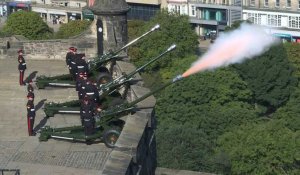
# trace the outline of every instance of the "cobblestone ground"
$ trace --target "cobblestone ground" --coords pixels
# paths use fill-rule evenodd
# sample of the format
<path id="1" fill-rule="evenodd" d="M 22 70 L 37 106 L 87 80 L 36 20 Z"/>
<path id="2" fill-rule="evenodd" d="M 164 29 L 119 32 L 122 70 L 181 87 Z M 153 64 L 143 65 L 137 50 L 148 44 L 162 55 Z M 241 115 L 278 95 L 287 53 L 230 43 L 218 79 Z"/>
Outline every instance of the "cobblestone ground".
<path id="1" fill-rule="evenodd" d="M 57 140 L 50 140 L 46 142 L 39 142 L 38 135 L 29 137 L 27 131 L 26 107 L 27 99 L 26 100 L 27 90 L 26 86 L 18 86 L 18 80 L 17 59 L 2 59 L 0 62 L 0 150 L 0 169 L 20 169 L 21 175 L 59 174 L 63 175 L 74 174 L 101 174 L 101 170 L 111 151 L 102 143 L 87 145 L 83 143 L 74 143 Z M 51 88 L 46 90 L 41 90 L 35 89 L 35 105 L 37 109 L 37 114 L 35 122 L 35 129 L 47 125 L 53 126 L 64 125 L 72 125 L 80 123 L 79 116 L 65 115 L 61 115 L 48 119 L 45 116 L 42 109 L 44 103 L 52 101 L 59 102 L 67 101 L 78 98 L 75 89 L 63 89 Z M 25 77 L 31 76 L 46 75 L 52 76 L 57 74 L 68 73 L 63 61 L 39 61 L 27 60 L 27 69 L 25 73 Z"/>

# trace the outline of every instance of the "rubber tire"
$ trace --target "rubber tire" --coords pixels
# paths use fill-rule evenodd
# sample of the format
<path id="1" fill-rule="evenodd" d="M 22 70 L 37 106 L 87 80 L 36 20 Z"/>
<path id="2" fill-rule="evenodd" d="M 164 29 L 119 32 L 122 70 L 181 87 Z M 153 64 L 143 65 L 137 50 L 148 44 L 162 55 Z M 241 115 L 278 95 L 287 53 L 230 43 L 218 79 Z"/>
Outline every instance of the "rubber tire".
<path id="1" fill-rule="evenodd" d="M 120 131 L 119 131 L 115 129 L 110 129 L 106 131 L 105 131 L 103 135 L 103 141 L 105 145 L 109 148 L 114 148 L 118 138 L 119 138 L 120 134 Z M 111 141 L 112 137 L 110 136 L 114 136 L 115 135 L 116 137 L 112 138 L 116 140 Z"/>
<path id="2" fill-rule="evenodd" d="M 98 86 L 102 84 L 105 84 L 113 80 L 112 76 L 108 73 L 104 72 L 101 73 L 100 72 L 97 78 L 97 84 Z"/>

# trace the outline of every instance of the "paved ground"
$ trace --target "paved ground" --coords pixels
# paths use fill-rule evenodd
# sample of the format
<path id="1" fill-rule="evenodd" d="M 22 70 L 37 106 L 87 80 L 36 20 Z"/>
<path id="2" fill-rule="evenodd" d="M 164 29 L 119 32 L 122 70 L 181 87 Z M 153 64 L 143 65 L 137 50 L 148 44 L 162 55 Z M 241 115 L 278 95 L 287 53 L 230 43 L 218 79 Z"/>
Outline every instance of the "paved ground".
<path id="1" fill-rule="evenodd" d="M 38 142 L 38 136 L 33 136 L 29 137 L 27 133 L 26 107 L 27 99 L 26 100 L 27 91 L 26 86 L 18 86 L 18 79 L 17 60 L 7 59 L 0 59 L 0 124 L 0 169 L 21 169 L 21 175 L 60 174 L 64 175 L 73 174 L 100 174 L 104 164 L 111 151 L 102 143 L 90 145 L 82 143 L 73 143 L 55 140 L 50 140 L 47 142 Z M 37 113 L 35 124 L 35 130 L 45 125 L 57 126 L 58 125 L 72 125 L 80 123 L 79 116 L 63 115 L 59 115 L 49 119 L 45 118 L 42 107 L 45 102 L 54 101 L 68 101 L 72 99 L 76 99 L 76 91 L 72 89 L 56 89 L 52 88 L 47 90 L 39 90 L 35 89 L 35 102 Z M 27 60 L 27 70 L 24 77 L 43 75 L 55 75 L 67 72 L 63 61 L 39 61 Z"/>

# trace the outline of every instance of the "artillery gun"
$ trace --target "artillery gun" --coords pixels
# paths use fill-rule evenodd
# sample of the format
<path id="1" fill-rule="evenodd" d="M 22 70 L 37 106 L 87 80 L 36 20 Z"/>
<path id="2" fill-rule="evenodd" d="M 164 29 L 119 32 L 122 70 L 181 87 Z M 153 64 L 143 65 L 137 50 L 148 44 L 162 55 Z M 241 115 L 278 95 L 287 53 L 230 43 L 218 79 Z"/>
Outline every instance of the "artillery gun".
<path id="1" fill-rule="evenodd" d="M 142 66 L 133 71 L 128 74 L 124 74 L 121 76 L 111 81 L 104 84 L 102 84 L 98 87 L 99 95 L 99 99 L 102 99 L 101 104 L 102 108 L 104 109 L 108 106 L 113 106 L 124 101 L 120 101 L 120 96 L 118 92 L 117 92 L 120 87 L 125 86 L 127 90 L 128 89 L 135 74 L 142 71 L 143 70 L 152 63 L 156 61 L 164 55 L 170 52 L 176 48 L 176 44 L 173 44 L 166 50 Z M 63 103 L 53 103 L 53 102 L 45 104 L 44 109 L 45 114 L 49 117 L 53 117 L 54 115 L 59 113 L 64 114 L 79 114 L 80 112 L 80 101 L 78 100 L 73 100 L 75 101 L 71 101 Z"/>
<path id="2" fill-rule="evenodd" d="M 120 105 L 115 106 L 99 112 L 97 116 L 95 116 L 97 120 L 96 123 L 96 128 L 94 134 L 87 136 L 84 133 L 84 126 L 77 126 L 58 128 L 52 128 L 48 126 L 41 129 L 39 139 L 41 141 L 46 141 L 51 138 L 66 140 L 73 141 L 85 142 L 88 144 L 98 141 L 104 142 L 106 146 L 112 148 L 115 144 L 119 136 L 125 122 L 120 119 L 121 117 L 130 113 L 134 113 L 140 109 L 137 104 L 155 93 L 180 80 L 184 78 L 180 74 L 171 81 L 153 91 L 150 92 L 135 100 L 131 102 L 126 102 Z"/>
<path id="3" fill-rule="evenodd" d="M 94 57 L 89 63 L 88 61 L 89 70 L 88 75 L 99 84 L 99 82 L 104 81 L 102 80 L 107 81 L 112 79 L 112 78 L 109 72 L 111 72 L 105 66 L 108 62 L 112 62 L 118 59 L 119 58 L 119 54 L 124 50 L 149 34 L 159 29 L 160 25 L 156 24 L 153 28 L 137 38 L 128 43 L 117 51 L 109 51 L 105 54 L 99 57 Z M 68 74 L 65 74 L 61 75 L 51 77 L 41 76 L 40 76 L 36 78 L 36 85 L 39 89 L 43 89 L 47 86 L 62 87 L 70 87 L 74 88 L 76 82 L 73 80 L 72 75 Z"/>

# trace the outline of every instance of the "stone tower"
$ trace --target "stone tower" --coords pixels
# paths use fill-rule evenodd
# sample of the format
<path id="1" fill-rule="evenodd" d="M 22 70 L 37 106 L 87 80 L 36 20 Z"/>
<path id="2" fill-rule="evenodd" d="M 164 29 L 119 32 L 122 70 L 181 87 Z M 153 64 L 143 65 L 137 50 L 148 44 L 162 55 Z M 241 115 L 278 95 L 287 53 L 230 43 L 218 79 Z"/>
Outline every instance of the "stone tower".
<path id="1" fill-rule="evenodd" d="M 97 39 L 98 55 L 102 55 L 110 50 L 115 51 L 126 45 L 128 41 L 127 22 L 127 14 L 129 7 L 125 1 L 126 0 L 95 0 L 95 3 L 89 9 L 94 13 L 96 22 L 97 32 Z M 125 52 L 121 55 L 127 55 Z"/>

